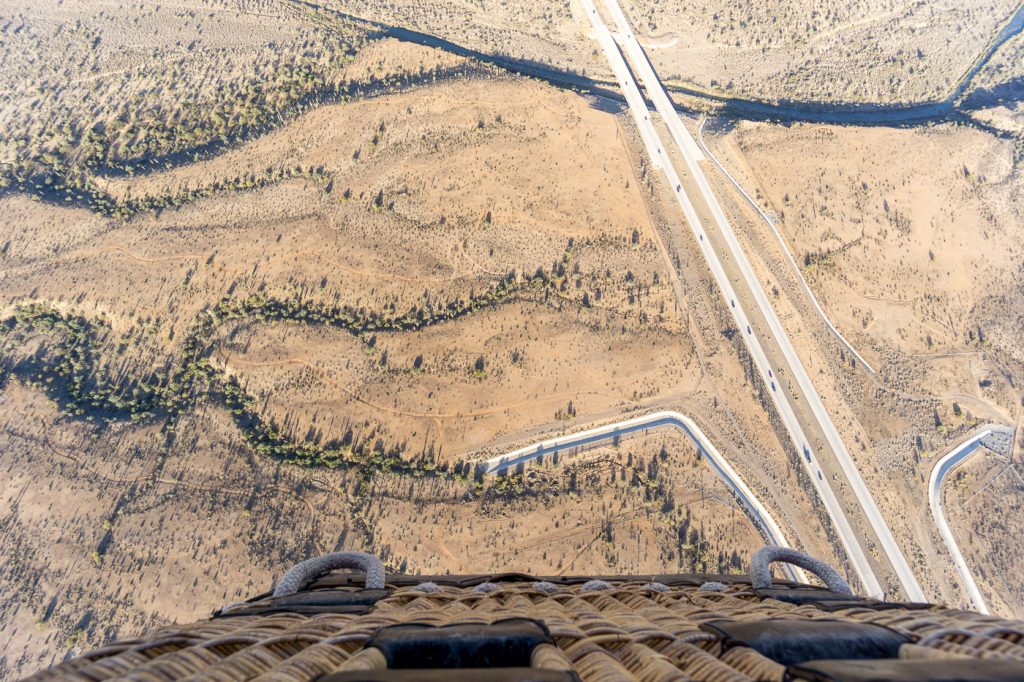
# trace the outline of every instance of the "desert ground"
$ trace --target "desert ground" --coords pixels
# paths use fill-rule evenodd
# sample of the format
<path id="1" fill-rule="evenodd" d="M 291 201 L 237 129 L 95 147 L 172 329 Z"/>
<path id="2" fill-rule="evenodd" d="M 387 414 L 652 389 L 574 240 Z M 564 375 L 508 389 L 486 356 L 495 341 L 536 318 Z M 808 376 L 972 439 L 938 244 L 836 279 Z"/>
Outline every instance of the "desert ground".
<path id="1" fill-rule="evenodd" d="M 861 0 L 845 4 L 830 0 L 726 3 L 710 0 L 687 4 L 662 0 L 628 0 L 622 4 L 639 32 L 661 77 L 682 93 L 768 102 L 883 107 L 966 98 L 972 109 L 1002 98 L 1006 89 L 1019 89 L 1023 72 L 1019 58 L 1020 34 L 1003 43 L 997 40 L 1003 27 L 1024 21 L 1019 3 L 1008 0 L 971 0 L 967 2 L 909 3 L 896 0 Z M 604 60 L 596 53 L 582 4 L 577 0 L 541 4 L 510 0 L 453 3 L 436 0 L 390 3 L 373 0 L 329 0 L 317 5 L 322 15 L 370 21 L 376 25 L 407 28 L 489 56 L 513 60 L 523 68 L 551 69 L 608 84 L 614 80 Z"/>
<path id="2" fill-rule="evenodd" d="M 387 37 L 362 46 L 346 65 L 356 83 L 370 71 L 380 90 L 354 91 L 283 116 L 280 124 L 183 156 L 173 142 L 133 163 L 131 145 L 117 159 L 22 146 L 0 206 L 3 216 L 3 401 L 7 538 L 2 627 L 11 641 L 3 673 L 15 677 L 66 655 L 157 622 L 201 616 L 213 607 L 259 590 L 293 561 L 333 548 L 358 547 L 382 553 L 392 569 L 418 572 L 528 570 L 541 574 L 594 565 L 605 571 L 738 570 L 763 540 L 689 442 L 667 433 L 524 474 L 477 482 L 471 466 L 482 452 L 639 410 L 669 406 L 702 416 L 715 439 L 733 452 L 736 466 L 807 548 L 838 557 L 807 498 L 792 504 L 785 493 L 801 485 L 761 409 L 754 408 L 744 366 L 722 334 L 721 311 L 701 281 L 692 245 L 666 243 L 658 231 L 672 219 L 635 157 L 637 140 L 617 107 Z M 565 544 L 562 528 L 588 528 L 599 512 L 603 521 L 583 545 Z M 687 263 L 687 298 L 678 301 L 668 267 Z M 504 537 L 501 555 L 482 552 L 494 542 L 475 525 Z M 431 77 L 402 81 L 412 64 Z"/>
<path id="3" fill-rule="evenodd" d="M 1011 460 L 1003 454 L 985 451 L 953 474 L 953 478 L 947 485 L 946 501 L 949 506 L 957 512 L 951 517 L 956 525 L 954 531 L 969 566 L 975 567 L 975 577 L 990 602 L 1003 612 L 1019 612 L 1020 594 L 1020 583 L 1014 579 L 1018 566 L 1020 545 L 1014 541 L 1015 530 L 1012 519 L 1020 513 L 1024 483 L 1019 459 Z"/>
<path id="4" fill-rule="evenodd" d="M 945 99 L 956 89 L 959 79 L 968 72 L 994 36 L 1020 6 L 1009 0 L 981 0 L 964 2 L 908 3 L 897 0 L 861 0 L 850 2 L 788 0 L 781 2 L 748 2 L 731 5 L 716 2 L 668 3 L 655 0 L 632 0 L 626 4 L 636 25 L 643 31 L 656 69 L 668 81 L 722 95 L 770 101 L 884 105 Z M 1022 75 L 1019 61 L 1012 69 L 1016 77 Z"/>
<path id="5" fill-rule="evenodd" d="M 1022 333 L 1020 273 L 1020 198 L 1023 187 L 1015 141 L 967 126 L 936 126 L 908 129 L 862 128 L 803 124 L 784 126 L 749 122 L 718 127 L 704 138 L 719 157 L 756 195 L 756 200 L 774 219 L 801 272 L 832 321 L 877 370 L 877 374 L 838 372 L 832 382 L 839 412 L 850 410 L 846 428 L 852 441 L 868 443 L 853 452 L 889 518 L 900 518 L 907 545 L 920 547 L 919 566 L 926 575 L 944 562 L 942 546 L 933 536 L 924 483 L 937 458 L 980 424 L 996 423 L 1019 427 L 1022 410 L 1020 379 L 1024 373 L 1019 342 Z M 991 571 L 990 562 L 1007 562 L 1020 551 L 1011 533 L 990 553 L 974 557 L 980 571 Z M 748 236 L 775 250 L 775 240 L 763 222 L 751 221 Z M 947 501 L 948 515 L 965 527 L 976 517 Z M 1019 613 L 1021 605 L 999 589 L 994 590 L 1007 612 Z M 765 266 L 766 275 L 786 282 L 787 268 Z M 940 577 L 934 587 L 947 599 L 956 598 Z"/>
<path id="6" fill-rule="evenodd" d="M 908 395 L 931 393 L 943 399 L 949 413 L 957 400 L 980 419 L 1014 419 L 1019 409 L 1019 378 L 1024 360 L 1018 341 L 1021 328 L 1020 241 L 1022 183 L 1013 142 L 961 125 L 907 130 L 742 124 L 723 137 L 720 143 L 764 190 L 763 199 L 779 218 L 781 228 L 806 278 L 826 302 L 830 316 L 878 366 L 891 367 L 891 381 Z"/>
<path id="7" fill-rule="evenodd" d="M 296 561 L 337 548 L 373 551 L 394 571 L 425 574 L 518 571 L 536 573 L 740 572 L 765 538 L 687 438 L 666 430 L 495 476 L 480 476 L 475 463 L 545 438 L 665 408 L 691 415 L 779 522 L 791 543 L 855 575 L 754 371 L 670 190 L 643 157 L 643 145 L 621 101 L 523 75 L 523 64 L 611 83 L 578 3 L 412 3 L 189 0 L 179 3 L 0 2 L 0 552 L 1 679 L 18 678 L 67 656 L 161 623 L 199 618 L 225 603 L 258 593 Z M 799 266 L 794 272 L 770 229 L 724 175 L 708 165 L 712 183 L 870 488 L 931 599 L 966 606 L 966 598 L 927 511 L 926 478 L 935 459 L 981 423 L 1020 424 L 1024 293 L 1021 287 L 1020 36 L 1002 43 L 965 89 L 955 116 L 893 128 L 709 118 L 703 139 L 771 217 Z M 754 99 L 888 104 L 946 97 L 1014 8 L 994 0 L 924 8 L 871 1 L 840 7 L 793 0 L 781 6 L 787 29 L 769 28 L 767 4 L 740 14 L 711 4 L 625 3 L 662 73 L 680 88 Z M 1024 614 L 1012 558 L 1019 554 L 1017 453 L 977 455 L 948 485 L 949 519 L 997 614 Z M 829 317 L 878 372 L 858 366 L 811 307 L 798 278 L 804 277 Z M 440 38 L 436 43 L 395 32 L 396 26 Z"/>

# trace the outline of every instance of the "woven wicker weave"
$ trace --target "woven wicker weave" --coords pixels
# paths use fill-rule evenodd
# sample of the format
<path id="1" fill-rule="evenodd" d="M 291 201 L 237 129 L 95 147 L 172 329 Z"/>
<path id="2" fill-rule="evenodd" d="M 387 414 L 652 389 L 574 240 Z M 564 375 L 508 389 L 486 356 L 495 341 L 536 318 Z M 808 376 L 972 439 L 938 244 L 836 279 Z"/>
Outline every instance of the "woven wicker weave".
<path id="1" fill-rule="evenodd" d="M 745 646 L 726 648 L 719 637 L 701 626 L 713 620 L 758 621 L 769 619 L 825 619 L 885 625 L 910 639 L 898 652 L 902 659 L 995 659 L 1024 662 L 1024 623 L 934 606 L 865 604 L 832 609 L 825 603 L 794 604 L 758 596 L 748 583 L 734 582 L 720 592 L 705 591 L 689 583 L 652 588 L 646 580 L 612 582 L 608 589 L 584 591 L 580 582 L 541 589 L 530 579 L 496 583 L 492 592 L 479 592 L 469 585 L 436 581 L 437 591 L 425 591 L 416 585 L 396 586 L 392 579 L 383 598 L 360 613 L 267 613 L 246 615 L 245 610 L 275 604 L 271 596 L 207 621 L 163 628 L 144 638 L 115 643 L 37 674 L 34 679 L 107 680 L 256 680 L 305 681 L 339 670 L 378 670 L 386 664 L 378 650 L 362 646 L 380 627 L 404 623 L 489 623 L 519 616 L 544 622 L 554 642 L 534 649 L 532 663 L 535 668 L 575 671 L 583 680 L 704 680 L 720 682 L 784 679 L 785 667 Z M 322 581 L 312 584 L 306 594 L 359 592 L 358 586 L 341 587 Z"/>

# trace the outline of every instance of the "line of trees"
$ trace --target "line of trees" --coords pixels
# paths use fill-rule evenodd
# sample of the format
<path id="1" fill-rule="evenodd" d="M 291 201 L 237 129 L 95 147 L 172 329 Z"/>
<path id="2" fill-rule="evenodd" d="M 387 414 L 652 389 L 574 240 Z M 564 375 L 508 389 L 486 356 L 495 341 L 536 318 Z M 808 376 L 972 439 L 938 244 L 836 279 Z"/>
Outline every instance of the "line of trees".
<path id="1" fill-rule="evenodd" d="M 92 321 L 38 304 L 22 306 L 0 324 L 0 340 L 9 340 L 14 347 L 23 347 L 31 335 L 44 335 L 50 345 L 16 364 L 7 353 L 0 357 L 0 385 L 9 375 L 18 375 L 29 384 L 44 390 L 67 413 L 99 424 L 167 417 L 172 426 L 180 414 L 202 397 L 224 404 L 252 447 L 260 453 L 303 466 L 325 466 L 333 468 L 355 465 L 372 470 L 387 470 L 418 475 L 448 475 L 448 467 L 429 453 L 415 460 L 403 459 L 401 445 L 387 446 L 372 434 L 357 439 L 350 431 L 342 439 L 323 444 L 290 438 L 280 427 L 257 412 L 256 401 L 237 380 L 209 362 L 218 327 L 231 321 L 288 321 L 303 324 L 329 325 L 355 334 L 417 330 L 513 300 L 517 296 L 552 286 L 547 279 L 536 277 L 519 281 L 512 273 L 484 291 L 440 305 L 425 304 L 391 317 L 378 312 L 307 301 L 284 300 L 256 295 L 240 300 L 225 299 L 213 308 L 200 313 L 183 341 L 181 358 L 176 369 L 110 383 L 97 372 L 96 351 L 106 341 L 110 328 L 103 320 Z"/>

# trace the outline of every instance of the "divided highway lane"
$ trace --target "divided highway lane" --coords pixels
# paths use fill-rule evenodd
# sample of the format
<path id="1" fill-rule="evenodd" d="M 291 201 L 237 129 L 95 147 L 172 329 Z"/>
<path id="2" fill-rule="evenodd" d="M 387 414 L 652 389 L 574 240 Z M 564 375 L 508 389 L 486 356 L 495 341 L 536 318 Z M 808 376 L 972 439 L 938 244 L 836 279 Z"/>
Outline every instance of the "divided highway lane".
<path id="1" fill-rule="evenodd" d="M 657 77 L 641 46 L 633 34 L 628 23 L 617 2 L 606 2 L 605 5 L 611 14 L 619 32 L 617 36 L 620 45 L 624 48 L 633 67 L 638 72 L 640 81 L 643 85 L 661 118 L 665 122 L 674 141 L 680 148 L 685 149 L 689 155 L 698 160 L 704 160 L 704 156 L 700 148 L 685 127 L 661 82 Z"/>
<path id="2" fill-rule="evenodd" d="M 661 428 L 676 428 L 687 434 L 723 480 L 729 485 L 770 543 L 786 547 L 790 546 L 776 521 L 714 445 L 690 417 L 675 411 L 660 411 L 580 432 L 535 443 L 507 454 L 493 457 L 484 462 L 485 473 L 492 474 L 547 455 L 573 453 L 611 443 L 626 436 Z M 793 579 L 802 582 L 807 582 L 806 574 L 798 567 L 790 567 Z"/>
<path id="3" fill-rule="evenodd" d="M 643 97 L 624 60 L 612 61 L 610 65 L 623 93 L 630 111 L 633 117 L 652 163 L 657 170 L 663 166 L 663 160 L 667 161 L 650 119 L 650 115 L 645 103 Z M 605 24 L 593 24 L 597 39 L 606 53 L 609 49 L 616 50 L 615 43 Z M 588 5 L 596 13 L 591 0 L 584 0 L 584 7 Z"/>
<path id="4" fill-rule="evenodd" d="M 805 431 L 789 403 L 778 386 L 765 350 L 710 241 L 695 208 L 670 160 L 658 143 L 653 149 L 648 145 L 648 153 L 664 160 L 663 168 L 705 258 L 726 300 L 750 353 L 797 451 L 803 453 L 813 483 L 834 523 L 843 546 L 865 590 L 872 596 L 883 596 L 883 591 L 865 552 L 832 488 L 826 483 Z M 771 334 L 766 340 L 776 345 L 788 364 L 823 436 L 834 453 L 861 505 L 908 597 L 915 600 L 924 599 L 920 588 L 844 447 L 807 374 L 791 345 L 694 156 L 689 154 L 690 144 L 680 144 L 680 149 L 701 197 L 711 213 L 732 258 L 740 269 L 744 282 Z M 614 44 L 603 38 L 601 42 L 606 55 L 616 72 L 630 74 L 622 55 Z M 592 0 L 581 0 L 599 38 L 608 32 Z M 644 115 L 633 114 L 639 125 L 646 128 L 645 137 L 661 141 L 642 102 Z M 624 44 L 635 43 L 629 52 L 642 51 L 627 23 L 618 27 Z M 636 67 L 639 73 L 657 79 L 648 64 Z M 661 87 L 659 82 L 648 87 L 649 92 Z M 615 0 L 605 0 L 611 8 Z M 624 21 L 624 15 L 611 10 Z"/>
<path id="5" fill-rule="evenodd" d="M 845 551 L 857 575 L 868 594 L 873 597 L 883 596 L 883 591 L 833 490 L 824 482 L 821 470 L 811 458 L 808 442 L 789 403 L 780 396 L 768 358 L 757 336 L 719 259 L 706 236 L 704 226 L 686 192 L 682 192 L 682 182 L 667 155 L 662 169 L 665 173 L 689 225 L 698 241 L 698 245 L 724 297 L 729 303 L 729 310 L 743 336 L 744 341 L 766 385 L 771 385 L 770 395 L 797 451 L 804 453 L 811 480 L 832 520 Z M 622 55 L 611 38 L 592 0 L 581 0 L 598 36 L 606 35 L 608 39 L 600 41 L 607 57 L 617 73 L 629 73 Z M 634 120 L 647 129 L 646 138 L 660 139 L 649 117 L 634 113 Z M 647 145 L 648 155 L 664 154 L 659 145 Z"/>
<path id="6" fill-rule="evenodd" d="M 943 509 L 942 488 L 945 477 L 973 454 L 986 438 L 997 432 L 1007 432 L 1012 436 L 1012 430 L 1005 427 L 989 424 L 975 432 L 970 438 L 956 447 L 936 462 L 931 471 L 928 490 L 930 507 L 934 521 L 945 544 L 953 559 L 955 566 L 970 600 L 979 612 L 986 615 L 990 613 L 971 572 L 947 522 Z"/>
<path id="7" fill-rule="evenodd" d="M 703 131 L 708 119 L 704 117 L 701 122 L 698 132 L 698 142 L 706 158 L 711 160 L 720 171 L 758 214 L 771 229 L 790 265 L 799 280 L 804 291 L 824 323 L 837 338 L 857 359 L 872 374 L 876 373 L 874 369 L 841 333 L 830 320 L 807 283 L 789 248 L 774 222 L 734 177 L 729 172 L 710 150 L 703 138 Z"/>
<path id="8" fill-rule="evenodd" d="M 839 463 L 882 547 L 908 596 L 912 599 L 923 601 L 923 595 L 910 568 L 855 466 L 796 352 L 792 345 L 732 229 L 699 163 L 705 157 L 692 154 L 690 150 L 698 145 L 683 126 L 674 107 L 669 106 L 666 112 L 668 118 L 677 123 L 688 143 L 678 145 L 688 169 L 728 248 L 728 255 L 733 257 L 759 310 L 796 381 L 812 412 L 819 428 Z M 647 93 L 664 92 L 660 81 L 650 65 L 617 0 L 604 0 L 614 20 Z M 852 559 L 859 572 L 869 576 L 865 588 L 872 592 L 872 581 L 881 590 L 863 552 L 862 539 L 856 537 L 851 528 L 844 541 L 848 549 L 853 548 Z M 797 446 L 798 451 L 815 454 L 803 425 L 794 419 L 795 429 L 789 430 L 800 442 Z M 771 384 L 773 394 L 777 394 L 770 370 L 771 364 L 766 362 L 763 367 L 769 368 L 765 382 Z M 785 396 L 779 396 L 775 404 L 787 403 Z M 818 489 L 831 488 L 826 482 Z M 683 194 L 677 184 L 677 195 Z M 747 325 L 748 336 L 754 336 Z M 838 512 L 845 518 L 843 511 Z"/>

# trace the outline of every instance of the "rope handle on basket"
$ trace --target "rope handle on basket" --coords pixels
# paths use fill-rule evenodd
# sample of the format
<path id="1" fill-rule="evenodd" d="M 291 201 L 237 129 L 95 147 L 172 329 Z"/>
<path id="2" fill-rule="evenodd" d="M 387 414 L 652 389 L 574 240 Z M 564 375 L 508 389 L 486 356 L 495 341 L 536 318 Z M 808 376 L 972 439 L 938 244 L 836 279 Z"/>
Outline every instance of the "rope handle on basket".
<path id="1" fill-rule="evenodd" d="M 343 568 L 357 569 L 365 573 L 365 589 L 385 589 L 385 572 L 382 562 L 374 555 L 362 552 L 348 551 L 346 552 L 336 552 L 306 560 L 295 565 L 287 571 L 275 587 L 273 597 L 279 597 L 293 595 L 317 577 L 333 570 Z"/>
<path id="2" fill-rule="evenodd" d="M 766 546 L 756 552 L 751 559 L 750 572 L 751 584 L 754 589 L 764 589 L 772 587 L 771 563 L 782 562 L 794 565 L 809 571 L 822 580 L 832 592 L 853 596 L 853 592 L 846 581 L 836 570 L 826 563 L 808 554 L 791 548 L 776 546 Z"/>

